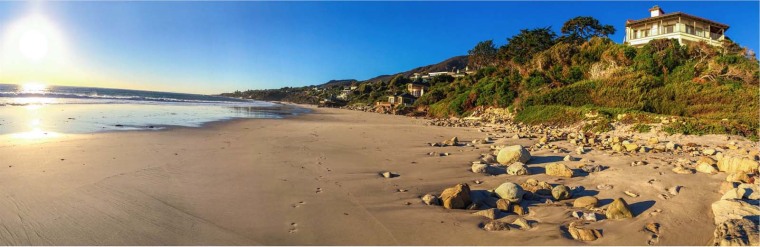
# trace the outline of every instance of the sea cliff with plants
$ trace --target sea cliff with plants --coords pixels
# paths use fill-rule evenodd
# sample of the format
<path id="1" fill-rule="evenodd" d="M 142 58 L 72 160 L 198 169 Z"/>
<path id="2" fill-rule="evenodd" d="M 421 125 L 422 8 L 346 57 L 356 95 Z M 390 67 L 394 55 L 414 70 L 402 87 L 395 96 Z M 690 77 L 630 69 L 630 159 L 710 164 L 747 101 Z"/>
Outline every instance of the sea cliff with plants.
<path id="1" fill-rule="evenodd" d="M 326 101 L 356 109 L 373 109 L 376 102 L 387 101 L 388 96 L 406 92 L 408 83 L 423 82 L 413 74 L 469 68 L 474 72 L 455 77 L 445 74 L 429 78 L 424 82 L 428 88 L 413 104 L 397 106 L 392 112 L 398 114 L 424 115 L 439 118 L 475 116 L 490 108 L 506 109 L 513 121 L 522 123 L 564 126 L 582 123 L 585 130 L 601 132 L 612 130 L 616 123 L 630 124 L 638 132 L 648 132 L 655 122 L 663 131 L 673 134 L 737 134 L 757 140 L 759 121 L 759 64 L 754 52 L 726 38 L 721 46 L 714 46 L 703 43 L 681 44 L 676 40 L 654 40 L 640 48 L 614 42 L 607 37 L 615 32 L 614 27 L 601 24 L 593 17 L 576 17 L 565 22 L 558 35 L 550 28 L 525 29 L 506 39 L 506 44 L 498 46 L 491 40 L 480 42 L 468 51 L 468 55 L 453 58 L 443 62 L 392 75 L 385 75 L 363 81 L 349 80 L 332 81 L 323 85 L 264 90 L 239 91 L 222 95 L 233 97 L 312 104 Z M 343 99 L 335 99 L 343 92 Z"/>

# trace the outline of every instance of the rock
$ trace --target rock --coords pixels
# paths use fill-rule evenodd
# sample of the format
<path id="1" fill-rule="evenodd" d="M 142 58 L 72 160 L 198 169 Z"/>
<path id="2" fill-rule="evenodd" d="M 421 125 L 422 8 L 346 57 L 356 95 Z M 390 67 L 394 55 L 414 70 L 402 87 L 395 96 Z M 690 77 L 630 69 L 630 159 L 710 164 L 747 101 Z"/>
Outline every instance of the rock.
<path id="1" fill-rule="evenodd" d="M 509 165 L 515 162 L 527 163 L 531 158 L 530 153 L 524 148 L 520 145 L 516 145 L 512 146 L 508 146 L 502 149 L 498 152 L 497 159 L 498 163 L 505 165 Z"/>
<path id="2" fill-rule="evenodd" d="M 608 190 L 613 189 L 614 186 L 607 184 L 599 184 L 601 185 L 597 185 L 597 189 L 602 190 Z"/>
<path id="3" fill-rule="evenodd" d="M 459 145 L 458 139 L 457 137 L 453 137 L 452 139 L 444 141 L 443 143 L 444 145 L 455 146 Z"/>
<path id="4" fill-rule="evenodd" d="M 583 241 L 593 241 L 597 239 L 602 237 L 602 233 L 595 229 L 587 229 L 579 227 L 576 226 L 576 222 L 571 222 L 568 226 L 567 228 L 569 233 L 573 239 Z"/>
<path id="5" fill-rule="evenodd" d="M 675 166 L 676 167 L 672 169 L 672 171 L 678 174 L 693 174 L 694 172 L 694 171 L 679 164 Z"/>
<path id="6" fill-rule="evenodd" d="M 483 190 L 474 190 L 470 192 L 470 196 L 472 203 L 476 204 L 480 206 L 491 208 L 496 207 L 497 202 L 498 198 L 493 197 L 491 192 Z"/>
<path id="7" fill-rule="evenodd" d="M 520 138 L 519 134 L 516 134 L 512 136 L 512 139 L 516 139 L 514 140 L 519 139 L 520 139 Z"/>
<path id="8" fill-rule="evenodd" d="M 659 143 L 659 139 L 656 137 L 651 137 L 648 141 L 649 144 L 651 145 L 655 145 Z"/>
<path id="9" fill-rule="evenodd" d="M 736 173 L 731 173 L 727 175 L 726 180 L 726 181 L 731 182 L 750 183 L 751 183 L 751 179 L 746 173 L 742 172 L 738 172 Z"/>
<path id="10" fill-rule="evenodd" d="M 576 153 L 579 155 L 581 155 L 585 152 L 585 148 L 582 146 L 581 146 L 576 149 Z"/>
<path id="11" fill-rule="evenodd" d="M 518 215 L 524 215 L 528 212 L 526 212 L 526 208 L 519 204 L 513 204 L 511 205 L 512 209 L 512 212 Z"/>
<path id="12" fill-rule="evenodd" d="M 470 187 L 466 184 L 458 184 L 453 187 L 445 189 L 441 194 L 440 198 L 443 204 L 444 208 L 451 209 L 463 209 L 472 203 L 470 196 Z"/>
<path id="13" fill-rule="evenodd" d="M 484 155 L 482 159 L 481 159 L 483 163 L 490 164 L 495 162 L 496 161 L 496 157 L 494 155 L 490 154 L 485 154 L 487 155 Z"/>
<path id="14" fill-rule="evenodd" d="M 729 190 L 738 187 L 740 183 L 738 182 L 733 182 L 723 181 L 720 186 L 719 191 L 719 192 L 723 194 Z"/>
<path id="15" fill-rule="evenodd" d="M 672 195 L 674 196 L 679 194 L 680 190 L 681 190 L 682 186 L 675 185 L 677 186 L 674 186 L 668 189 L 668 192 Z"/>
<path id="16" fill-rule="evenodd" d="M 603 170 L 604 168 L 603 166 L 595 164 L 585 164 L 579 167 L 582 171 L 583 171 L 587 173 L 599 172 Z"/>
<path id="17" fill-rule="evenodd" d="M 556 185 L 552 190 L 552 197 L 556 200 L 563 200 L 568 199 L 572 197 L 572 194 L 568 186 L 562 185 Z"/>
<path id="18" fill-rule="evenodd" d="M 506 212 L 510 211 L 510 201 L 506 199 L 498 199 L 496 203 L 496 208 L 504 212 Z"/>
<path id="19" fill-rule="evenodd" d="M 628 143 L 623 145 L 628 152 L 633 152 L 639 149 L 639 145 L 638 145 L 634 143 Z"/>
<path id="20" fill-rule="evenodd" d="M 381 175 L 385 178 L 391 178 L 396 177 L 399 175 L 391 172 L 389 172 L 385 171 L 387 172 L 382 172 Z"/>
<path id="21" fill-rule="evenodd" d="M 721 200 L 740 200 L 744 198 L 746 193 L 747 195 L 753 191 L 747 191 L 746 189 L 742 188 L 735 188 L 727 191 L 724 194 L 721 198 Z"/>
<path id="22" fill-rule="evenodd" d="M 760 235 L 758 235 L 758 231 L 759 231 L 757 222 L 747 219 L 731 219 L 718 224 L 714 233 L 713 245 L 720 246 L 760 246 Z"/>
<path id="23" fill-rule="evenodd" d="M 487 231 L 503 231 L 510 230 L 510 228 L 508 225 L 508 223 L 494 220 L 484 224 L 483 229 Z"/>
<path id="24" fill-rule="evenodd" d="M 547 175 L 563 177 L 567 177 L 569 178 L 573 176 L 573 172 L 570 168 L 563 164 L 559 163 L 553 163 L 546 165 L 545 169 Z"/>
<path id="25" fill-rule="evenodd" d="M 704 149 L 703 151 L 702 149 L 702 153 L 706 155 L 714 155 L 717 151 L 714 149 Z"/>
<path id="26" fill-rule="evenodd" d="M 627 202 L 622 198 L 618 198 L 608 205 L 605 215 L 609 219 L 618 219 L 633 218 L 633 215 L 629 208 Z"/>
<path id="27" fill-rule="evenodd" d="M 527 191 L 531 192 L 535 194 L 544 195 L 551 195 L 552 186 L 549 184 L 543 181 L 538 181 L 534 179 L 529 179 L 525 181 L 527 182 L 522 183 L 521 186 L 525 191 Z"/>
<path id="28" fill-rule="evenodd" d="M 511 202 L 515 203 L 520 201 L 524 193 L 523 189 L 519 185 L 509 182 L 505 182 L 496 188 L 494 192 L 499 196 L 499 198 L 505 199 Z"/>
<path id="29" fill-rule="evenodd" d="M 624 191 L 625 194 L 631 197 L 635 197 L 634 198 L 639 196 L 639 194 L 632 192 L 628 191 Z"/>
<path id="30" fill-rule="evenodd" d="M 517 226 L 522 230 L 530 230 L 532 227 L 526 219 L 520 217 L 520 218 L 515 219 L 512 224 Z"/>
<path id="31" fill-rule="evenodd" d="M 612 150 L 617 152 L 621 152 L 623 151 L 623 147 L 622 145 L 618 143 L 614 143 L 611 148 L 612 148 Z"/>
<path id="32" fill-rule="evenodd" d="M 572 156 L 568 155 L 564 157 L 563 160 L 564 161 L 574 161 L 574 158 Z"/>
<path id="33" fill-rule="evenodd" d="M 423 202 L 427 205 L 439 205 L 439 200 L 437 196 L 430 194 L 426 194 L 421 198 Z"/>
<path id="34" fill-rule="evenodd" d="M 524 163 L 518 162 L 512 163 L 514 164 L 509 165 L 506 171 L 507 174 L 512 175 L 529 175 L 527 168 Z"/>
<path id="35" fill-rule="evenodd" d="M 739 200 L 718 200 L 711 205 L 713 212 L 714 217 L 714 221 L 716 225 L 731 219 L 739 219 L 751 217 L 756 217 L 760 216 L 760 209 L 755 205 Z"/>
<path id="36" fill-rule="evenodd" d="M 711 174 L 713 174 L 717 173 L 717 169 L 714 166 L 707 163 L 698 163 L 698 165 L 696 167 L 696 171 L 699 172 Z"/>
<path id="37" fill-rule="evenodd" d="M 597 220 L 596 213 L 592 212 L 588 212 L 590 213 L 584 213 L 583 215 L 583 219 L 589 221 L 596 222 Z"/>
<path id="38" fill-rule="evenodd" d="M 659 235 L 660 233 L 659 228 L 660 230 L 660 224 L 658 223 L 647 223 L 645 226 L 645 230 L 646 230 L 654 234 Z"/>
<path id="39" fill-rule="evenodd" d="M 598 200 L 596 197 L 590 196 L 584 196 L 576 199 L 573 203 L 573 207 L 580 208 L 585 208 L 590 209 L 596 207 Z"/>
<path id="40" fill-rule="evenodd" d="M 500 214 L 500 212 L 499 210 L 494 208 L 490 208 L 490 209 L 483 210 L 473 213 L 473 215 L 475 215 L 485 217 L 489 219 L 494 220 L 498 218 Z"/>
<path id="41" fill-rule="evenodd" d="M 701 164 L 704 163 L 710 165 L 716 165 L 717 163 L 718 162 L 709 157 L 701 156 L 697 162 L 697 164 Z"/>
<path id="42" fill-rule="evenodd" d="M 583 216 L 583 211 L 573 211 L 571 214 L 574 218 L 581 219 Z"/>
<path id="43" fill-rule="evenodd" d="M 665 145 L 666 150 L 675 151 L 678 146 L 679 145 L 671 141 L 669 142 Z"/>
<path id="44" fill-rule="evenodd" d="M 742 172 L 746 173 L 750 173 L 758 170 L 758 162 L 745 157 L 740 157 L 724 155 L 717 163 L 718 170 L 723 172 L 730 173 Z"/>
<path id="45" fill-rule="evenodd" d="M 487 173 L 487 171 L 488 165 L 484 164 L 476 163 L 477 164 L 472 164 L 471 169 L 473 173 Z"/>
<path id="46" fill-rule="evenodd" d="M 741 184 L 736 188 L 741 188 L 746 190 L 745 193 L 744 198 L 748 199 L 749 200 L 760 200 L 760 184 Z"/>

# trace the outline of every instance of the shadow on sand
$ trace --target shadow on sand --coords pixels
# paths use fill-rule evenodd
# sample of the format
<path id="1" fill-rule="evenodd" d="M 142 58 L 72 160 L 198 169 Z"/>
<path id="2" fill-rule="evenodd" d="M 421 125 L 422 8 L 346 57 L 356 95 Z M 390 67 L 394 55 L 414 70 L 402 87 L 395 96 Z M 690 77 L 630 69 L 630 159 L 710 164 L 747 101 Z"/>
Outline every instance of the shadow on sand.
<path id="1" fill-rule="evenodd" d="M 655 201 L 651 200 L 646 200 L 648 201 L 643 201 L 630 204 L 629 203 L 629 208 L 635 217 L 638 216 L 650 208 L 655 204 Z"/>

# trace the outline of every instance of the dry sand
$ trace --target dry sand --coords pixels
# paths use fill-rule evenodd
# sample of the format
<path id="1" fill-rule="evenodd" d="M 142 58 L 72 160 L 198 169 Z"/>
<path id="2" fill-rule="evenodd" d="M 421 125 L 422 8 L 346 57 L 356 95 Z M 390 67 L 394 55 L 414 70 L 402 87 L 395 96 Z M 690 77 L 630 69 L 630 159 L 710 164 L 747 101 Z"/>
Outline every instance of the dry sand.
<path id="1" fill-rule="evenodd" d="M 659 245 L 704 245 L 710 242 L 714 228 L 710 204 L 720 198 L 718 187 L 725 174 L 705 174 L 681 175 L 673 173 L 670 166 L 658 165 L 655 154 L 646 156 L 651 165 L 630 167 L 631 161 L 642 160 L 645 156 L 607 156 L 597 151 L 575 156 L 591 159 L 611 168 L 588 176 L 560 179 L 541 174 L 522 176 L 476 174 L 469 171 L 471 162 L 489 151 L 488 145 L 474 147 L 430 147 L 427 142 L 439 142 L 456 136 L 464 142 L 487 136 L 473 128 L 426 127 L 423 119 L 332 109 L 316 109 L 313 114 L 282 120 L 240 120 L 214 124 L 203 128 L 180 128 L 162 131 L 103 133 L 64 137 L 32 142 L 3 140 L 0 151 L 0 244 L 5 245 L 586 245 L 645 245 L 649 235 L 642 230 L 646 223 L 655 222 L 663 225 Z M 604 232 L 601 240 L 585 243 L 569 239 L 559 228 L 573 220 L 570 207 L 532 206 L 527 219 L 538 222 L 534 229 L 526 231 L 487 232 L 478 227 L 483 220 L 466 210 L 446 210 L 441 207 L 424 205 L 418 197 L 427 193 L 437 193 L 457 183 L 469 183 L 472 189 L 493 189 L 505 180 L 520 183 L 529 178 L 587 188 L 586 194 L 596 196 L 605 204 L 618 197 L 626 198 L 636 218 L 617 221 L 607 220 L 589 225 Z M 528 166 L 534 172 L 541 172 L 548 161 L 560 161 L 565 154 L 537 151 Z M 680 194 L 666 200 L 657 197 L 674 185 L 684 186 Z M 531 145 L 538 140 L 504 138 L 498 143 Z M 401 175 L 389 180 L 378 175 L 381 171 L 392 171 Z M 598 191 L 596 184 L 613 184 L 615 189 Z M 431 157 L 428 152 L 450 152 L 451 156 Z M 622 193 L 626 190 L 635 191 L 641 197 L 631 198 Z M 654 215 L 655 208 L 663 211 Z"/>

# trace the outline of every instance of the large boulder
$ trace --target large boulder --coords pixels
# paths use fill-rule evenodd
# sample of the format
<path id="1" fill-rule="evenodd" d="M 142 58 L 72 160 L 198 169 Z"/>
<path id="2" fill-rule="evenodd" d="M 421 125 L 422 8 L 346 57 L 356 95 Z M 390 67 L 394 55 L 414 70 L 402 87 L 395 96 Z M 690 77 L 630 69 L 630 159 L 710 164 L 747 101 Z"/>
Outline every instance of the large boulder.
<path id="1" fill-rule="evenodd" d="M 629 208 L 627 202 L 622 198 L 618 198 L 608 205 L 605 215 L 609 219 L 618 219 L 633 218 L 633 215 Z"/>
<path id="2" fill-rule="evenodd" d="M 760 236 L 758 233 L 758 222 L 747 219 L 731 219 L 718 224 L 714 233 L 713 245 L 718 246 L 760 246 Z"/>
<path id="3" fill-rule="evenodd" d="M 562 185 L 557 185 L 552 189 L 551 194 L 552 192 L 552 197 L 556 200 L 562 200 L 569 199 L 572 197 L 572 193 L 568 186 Z"/>
<path id="4" fill-rule="evenodd" d="M 498 153 L 497 158 L 497 162 L 504 165 L 509 165 L 515 162 L 527 163 L 531 159 L 531 155 L 525 148 L 520 145 L 516 145 L 512 146 L 508 146 L 501 149 Z"/>
<path id="5" fill-rule="evenodd" d="M 547 175 L 563 177 L 567 177 L 569 178 L 573 176 L 573 171 L 567 166 L 563 164 L 559 163 L 553 163 L 546 165 L 545 169 Z"/>
<path id="6" fill-rule="evenodd" d="M 529 175 L 527 168 L 524 163 L 520 162 L 516 162 L 508 166 L 507 170 L 506 168 L 506 173 L 510 175 Z"/>
<path id="7" fill-rule="evenodd" d="M 739 219 L 751 217 L 760 217 L 760 208 L 756 206 L 741 200 L 721 200 L 714 202 L 711 206 L 714 216 L 714 221 L 716 225 L 731 219 Z"/>
<path id="8" fill-rule="evenodd" d="M 472 203 L 470 196 L 470 189 L 468 184 L 458 184 L 453 187 L 445 189 L 442 193 L 440 197 L 444 208 L 451 209 L 464 209 Z"/>
<path id="9" fill-rule="evenodd" d="M 515 203 L 520 201 L 524 193 L 522 187 L 514 183 L 510 182 L 505 182 L 496 188 L 494 192 L 496 193 L 499 198 L 505 199 L 511 202 Z"/>
<path id="10" fill-rule="evenodd" d="M 580 208 L 585 208 L 590 209 L 596 207 L 598 200 L 596 197 L 590 196 L 584 196 L 576 199 L 573 203 L 573 207 Z"/>
<path id="11" fill-rule="evenodd" d="M 723 172 L 730 173 L 744 172 L 745 173 L 751 173 L 758 170 L 759 165 L 758 162 L 753 160 L 746 157 L 739 157 L 726 155 L 720 159 L 717 163 L 718 170 Z"/>

